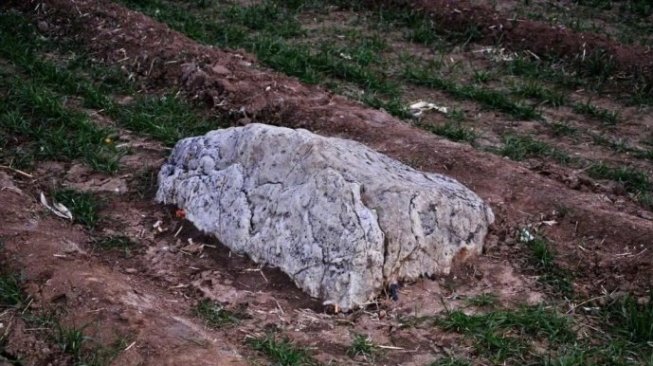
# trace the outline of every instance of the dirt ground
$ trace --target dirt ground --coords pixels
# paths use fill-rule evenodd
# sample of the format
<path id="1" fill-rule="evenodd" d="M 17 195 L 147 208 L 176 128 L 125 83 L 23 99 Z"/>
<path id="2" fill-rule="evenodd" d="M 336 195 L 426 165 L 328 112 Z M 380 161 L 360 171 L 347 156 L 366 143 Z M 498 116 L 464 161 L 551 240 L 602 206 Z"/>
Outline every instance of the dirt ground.
<path id="1" fill-rule="evenodd" d="M 538 275 L 518 237 L 523 227 L 546 236 L 557 254 L 556 264 L 572 274 L 575 300 L 567 299 L 570 311 L 585 300 L 625 292 L 643 299 L 653 286 L 653 213 L 617 185 L 591 179 L 580 169 L 536 158 L 519 163 L 463 143 L 449 141 L 390 114 L 266 68 L 247 52 L 203 45 L 145 15 L 113 2 L 86 0 L 45 0 L 12 3 L 37 24 L 44 24 L 42 33 L 48 37 L 72 37 L 102 65 L 116 66 L 135 78 L 148 94 L 179 89 L 207 115 L 219 115 L 233 125 L 260 122 L 310 130 L 319 134 L 353 139 L 416 168 L 452 176 L 479 194 L 492 208 L 496 217 L 482 256 L 458 265 L 451 275 L 402 285 L 398 302 L 381 295 L 376 305 L 346 314 L 334 312 L 299 291 L 285 275 L 229 251 L 216 240 L 198 233 L 190 223 L 176 216 L 174 208 L 154 204 L 151 193 L 139 197 L 139 173 L 157 171 L 169 148 L 120 128 L 120 141 L 131 146 L 115 176 L 92 171 L 80 163 L 40 162 L 32 172 L 0 169 L 0 259 L 3 267 L 19 273 L 30 300 L 26 310 L 41 317 L 54 312 L 64 326 L 82 327 L 94 343 L 108 345 L 120 341 L 111 365 L 269 365 L 265 357 L 248 346 L 248 341 L 274 330 L 309 349 L 315 360 L 322 364 L 426 365 L 442 355 L 474 356 L 474 350 L 457 334 L 434 331 L 427 327 L 404 327 L 404 319 L 432 316 L 448 309 L 467 309 L 465 301 L 486 292 L 496 295 L 500 306 L 537 305 L 554 296 L 538 280 Z M 474 22 L 483 29 L 500 28 L 502 40 L 515 49 L 575 58 L 581 47 L 607 49 L 622 72 L 650 74 L 653 64 L 650 50 L 642 46 L 622 44 L 606 36 L 568 31 L 542 22 L 499 22 L 512 8 L 457 4 L 453 10 L 451 2 L 387 2 L 391 6 L 415 6 L 450 26 L 463 28 Z M 0 310 L 0 340 L 6 340 L 0 364 L 49 365 L 74 364 L 73 360 L 38 330 L 44 327 L 23 317 L 18 309 Z M 39 194 L 56 185 L 98 194 L 103 200 L 100 227 L 94 232 L 55 216 L 39 202 Z M 539 123 L 522 122 L 519 129 L 572 152 L 573 156 L 636 166 L 651 176 L 652 162 L 613 152 L 604 147 L 555 136 Z M 575 119 L 571 124 L 579 130 L 604 132 L 607 137 L 634 141 L 653 128 L 651 112 L 630 106 L 604 95 L 595 99 L 602 106 L 616 106 L 625 122 L 605 131 L 589 119 Z M 486 147 L 497 144 L 504 130 L 511 128 L 504 115 L 487 112 L 470 102 L 458 104 L 469 115 L 473 115 Z M 205 297 L 248 315 L 235 327 L 211 328 L 192 309 Z M 125 235 L 138 244 L 129 252 L 98 250 L 92 243 L 98 235 Z M 374 361 L 346 354 L 356 334 L 366 334 L 381 351 Z M 411 88 L 406 95 L 437 100 L 447 100 L 441 92 Z M 477 53 L 461 50 L 458 55 L 473 63 L 488 63 Z M 545 111 L 546 116 L 572 116 L 571 107 Z M 591 92 L 577 89 L 570 97 L 583 100 Z M 97 124 L 115 124 L 99 110 Z M 425 116 L 425 123 L 440 123 L 441 115 Z M 480 47 L 498 35 L 490 31 Z M 415 51 L 429 53 L 430 49 L 414 44 Z"/>

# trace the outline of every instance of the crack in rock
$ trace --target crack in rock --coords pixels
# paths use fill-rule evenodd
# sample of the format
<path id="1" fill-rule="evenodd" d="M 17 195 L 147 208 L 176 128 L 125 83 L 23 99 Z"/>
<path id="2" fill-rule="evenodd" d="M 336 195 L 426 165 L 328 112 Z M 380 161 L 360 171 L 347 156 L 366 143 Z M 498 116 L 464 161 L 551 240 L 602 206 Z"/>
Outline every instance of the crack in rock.
<path id="1" fill-rule="evenodd" d="M 184 139 L 178 142 L 159 174 L 158 201 L 184 208 L 188 217 L 200 230 L 213 235 L 234 251 L 247 254 L 256 262 L 278 267 L 308 294 L 345 309 L 351 309 L 369 302 L 390 284 L 417 279 L 421 275 L 445 274 L 449 272 L 453 258 L 461 251 L 474 254 L 480 253 L 488 227 L 494 219 L 492 211 L 476 194 L 449 177 L 418 171 L 353 141 L 318 136 L 307 131 L 257 124 L 214 131 L 202 136 Z"/>

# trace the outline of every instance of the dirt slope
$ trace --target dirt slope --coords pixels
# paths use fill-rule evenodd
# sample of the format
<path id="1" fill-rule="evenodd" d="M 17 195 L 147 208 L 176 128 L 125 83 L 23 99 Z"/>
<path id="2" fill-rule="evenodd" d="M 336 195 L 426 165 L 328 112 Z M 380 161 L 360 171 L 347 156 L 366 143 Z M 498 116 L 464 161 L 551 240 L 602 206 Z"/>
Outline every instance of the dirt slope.
<path id="1" fill-rule="evenodd" d="M 255 121 L 308 129 L 326 135 L 335 135 L 360 141 L 377 150 L 422 169 L 452 175 L 477 192 L 493 206 L 498 218 L 494 232 L 500 241 L 512 236 L 519 227 L 544 220 L 559 219 L 558 224 L 543 229 L 567 262 L 589 286 L 617 286 L 612 278 L 624 276 L 628 281 L 618 286 L 647 288 L 650 284 L 653 259 L 653 222 L 638 215 L 641 209 L 626 202 L 615 204 L 601 195 L 573 190 L 560 183 L 534 173 L 519 165 L 463 145 L 447 141 L 417 129 L 381 111 L 369 109 L 318 88 L 302 85 L 297 80 L 259 68 L 252 57 L 241 53 L 216 49 L 198 44 L 143 15 L 106 2 L 52 0 L 41 1 L 48 20 L 57 24 L 59 32 L 68 33 L 85 29 L 77 35 L 96 55 L 111 64 L 117 63 L 140 76 L 151 88 L 180 86 L 190 97 L 205 101 L 208 106 L 242 124 Z M 558 219 L 554 211 L 561 206 L 569 208 L 572 214 Z M 647 249 L 639 256 L 615 256 L 631 250 L 638 252 Z"/>
<path id="2" fill-rule="evenodd" d="M 272 331 L 307 347 L 316 360 L 325 364 L 425 365 L 444 355 L 479 357 L 472 345 L 458 334 L 441 331 L 429 323 L 406 326 L 449 309 L 471 310 L 466 301 L 480 294 L 497 295 L 499 305 L 509 306 L 540 303 L 551 294 L 545 293 L 518 237 L 518 230 L 528 225 L 547 236 L 559 254 L 557 260 L 573 277 L 578 302 L 610 291 L 626 291 L 640 296 L 652 287 L 653 267 L 653 224 L 650 213 L 628 200 L 614 199 L 585 185 L 566 185 L 565 180 L 579 180 L 575 175 L 553 178 L 531 171 L 520 164 L 437 137 L 386 114 L 262 68 L 251 55 L 203 46 L 147 17 L 110 2 L 90 0 L 13 1 L 36 21 L 46 21 L 44 37 L 75 37 L 81 45 L 109 66 L 118 66 L 138 79 L 149 92 L 180 88 L 189 99 L 197 100 L 206 113 L 218 114 L 235 124 L 258 122 L 305 128 L 326 135 L 355 139 L 419 169 L 447 174 L 460 180 L 489 202 L 498 217 L 482 257 L 457 267 L 451 276 L 403 285 L 396 303 L 382 295 L 374 306 L 349 314 L 328 314 L 318 301 L 306 297 L 279 271 L 262 267 L 230 252 L 216 240 L 201 235 L 172 211 L 134 194 L 133 179 L 144 166 L 158 167 L 168 151 L 156 142 L 136 139 L 128 131 L 120 130 L 119 140 L 132 147 L 115 176 L 96 173 L 80 164 L 42 162 L 28 178 L 13 170 L 0 171 L 0 263 L 21 275 L 30 302 L 21 315 L 15 308 L 0 312 L 0 358 L 19 356 L 28 365 L 73 364 L 44 334 L 53 331 L 27 322 L 25 314 L 45 314 L 56 310 L 63 326 L 80 327 L 97 342 L 105 345 L 123 339 L 112 365 L 233 365 L 270 363 L 251 347 L 250 340 Z M 100 227 L 93 232 L 55 217 L 38 203 L 38 194 L 54 185 L 98 192 L 105 202 Z M 232 309 L 245 309 L 247 316 L 235 327 L 211 328 L 192 310 L 205 297 Z M 129 254 L 98 250 L 93 240 L 108 235 L 124 234 L 137 244 Z M 346 355 L 357 333 L 369 336 L 373 344 L 386 347 L 374 360 Z M 113 125 L 101 110 L 88 111 L 98 123 Z M 593 324 L 574 324 L 581 334 L 594 332 Z M 114 183 L 128 190 L 119 194 L 105 190 Z M 193 252 L 190 243 L 205 243 L 205 248 Z M 571 301 L 568 314 L 577 310 Z"/>
<path id="3" fill-rule="evenodd" d="M 89 239 L 84 231 L 52 216 L 27 192 L 20 190 L 6 174 L 0 172 L 0 214 L 3 218 L 0 236 L 6 240 L 3 257 L 10 260 L 8 265 L 19 272 L 29 284 L 29 292 L 32 297 L 30 310 L 47 312 L 54 306 L 68 309 L 63 321 L 66 326 L 82 327 L 92 323 L 87 332 L 98 341 L 108 344 L 119 338 L 128 339 L 132 347 L 121 353 L 115 363 L 122 365 L 177 365 L 192 361 L 194 365 L 247 365 L 234 346 L 222 335 L 209 331 L 200 323 L 188 318 L 190 303 L 154 285 L 145 279 L 119 270 L 109 263 L 100 263 L 84 249 Z M 25 350 L 34 349 L 32 344 L 39 341 L 16 316 L 6 349 L 11 353 L 28 357 L 22 360 L 28 364 L 66 363 L 66 358 L 45 347 L 36 352 L 25 354 Z"/>

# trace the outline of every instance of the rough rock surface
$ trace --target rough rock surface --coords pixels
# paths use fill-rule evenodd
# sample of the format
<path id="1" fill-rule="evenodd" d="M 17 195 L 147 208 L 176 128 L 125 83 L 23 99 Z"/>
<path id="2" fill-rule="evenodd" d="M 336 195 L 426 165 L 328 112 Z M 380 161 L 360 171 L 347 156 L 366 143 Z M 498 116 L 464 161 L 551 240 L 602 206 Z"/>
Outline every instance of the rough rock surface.
<path id="1" fill-rule="evenodd" d="M 188 219 L 204 232 L 212 234 L 234 251 L 248 254 L 254 261 L 278 267 L 290 276 L 298 286 L 309 294 L 346 309 L 362 305 L 375 297 L 384 286 L 403 280 L 412 280 L 421 275 L 444 274 L 450 270 L 452 259 L 480 252 L 488 226 L 494 218 L 490 208 L 474 193 L 453 179 L 440 175 L 420 172 L 353 141 L 318 136 L 305 130 L 296 130 L 259 124 L 251 124 L 247 126 L 214 131 L 202 136 L 180 140 L 159 173 L 158 201 L 184 208 Z"/>

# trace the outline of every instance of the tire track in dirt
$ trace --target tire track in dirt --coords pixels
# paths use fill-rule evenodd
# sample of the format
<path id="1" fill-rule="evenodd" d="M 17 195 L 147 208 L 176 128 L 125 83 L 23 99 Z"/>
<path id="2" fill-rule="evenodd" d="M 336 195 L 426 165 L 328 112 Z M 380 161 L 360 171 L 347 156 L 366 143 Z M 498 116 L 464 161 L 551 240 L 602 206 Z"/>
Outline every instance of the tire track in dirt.
<path id="1" fill-rule="evenodd" d="M 638 207 L 630 202 L 615 204 L 602 195 L 576 191 L 502 158 L 439 138 L 396 119 L 384 112 L 366 108 L 359 104 L 329 93 L 318 87 L 305 86 L 296 80 L 258 67 L 255 58 L 242 53 L 217 49 L 199 44 L 148 17 L 112 3 L 87 0 L 46 0 L 17 5 L 34 15 L 35 4 L 40 4 L 35 14 L 54 24 L 57 32 L 77 35 L 80 41 L 97 56 L 109 64 L 116 64 L 141 78 L 153 89 L 181 87 L 191 98 L 205 102 L 209 107 L 242 125 L 254 121 L 312 130 L 317 133 L 357 140 L 379 151 L 424 170 L 450 175 L 470 187 L 491 204 L 498 218 L 493 232 L 501 241 L 514 235 L 516 229 L 530 223 L 556 219 L 559 224 L 543 229 L 569 266 L 577 272 L 581 290 L 598 291 L 600 286 L 613 287 L 625 290 L 643 290 L 651 286 L 653 255 L 653 221 L 637 217 Z M 558 219 L 553 212 L 562 206 L 574 213 Z M 615 257 L 630 249 L 643 250 L 640 256 Z"/>

